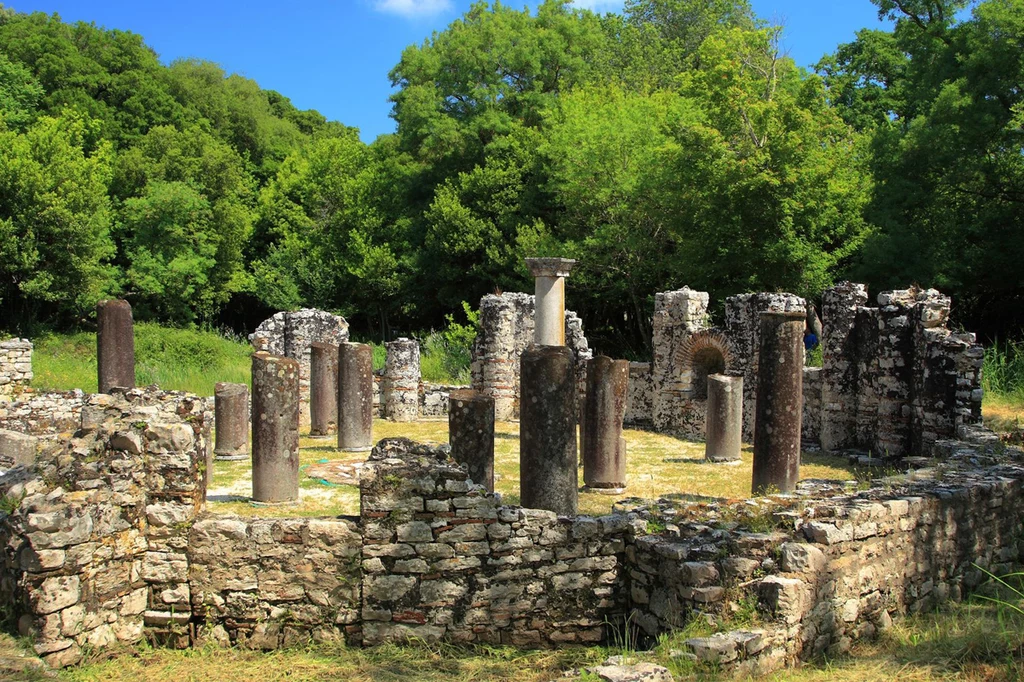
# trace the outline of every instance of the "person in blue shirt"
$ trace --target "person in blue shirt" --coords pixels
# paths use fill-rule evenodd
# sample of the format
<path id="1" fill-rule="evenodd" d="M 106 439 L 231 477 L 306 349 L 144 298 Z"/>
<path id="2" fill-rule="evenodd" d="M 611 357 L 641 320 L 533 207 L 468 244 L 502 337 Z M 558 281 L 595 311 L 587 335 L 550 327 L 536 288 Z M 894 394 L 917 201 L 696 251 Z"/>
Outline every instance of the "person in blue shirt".
<path id="1" fill-rule="evenodd" d="M 804 338 L 805 350 L 809 351 L 815 348 L 819 342 L 817 335 L 812 331 L 810 327 L 805 328 Z"/>

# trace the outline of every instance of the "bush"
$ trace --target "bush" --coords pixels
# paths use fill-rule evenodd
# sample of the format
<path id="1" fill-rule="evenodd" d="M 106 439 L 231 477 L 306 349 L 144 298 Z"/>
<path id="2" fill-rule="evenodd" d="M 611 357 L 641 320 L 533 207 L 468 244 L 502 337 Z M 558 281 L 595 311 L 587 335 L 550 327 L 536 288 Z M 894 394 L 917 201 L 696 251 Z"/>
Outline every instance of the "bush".
<path id="1" fill-rule="evenodd" d="M 1003 342 L 996 341 L 985 349 L 982 379 L 982 383 L 984 391 L 993 396 L 999 396 L 1024 401 L 1024 342 L 1009 341 Z"/>

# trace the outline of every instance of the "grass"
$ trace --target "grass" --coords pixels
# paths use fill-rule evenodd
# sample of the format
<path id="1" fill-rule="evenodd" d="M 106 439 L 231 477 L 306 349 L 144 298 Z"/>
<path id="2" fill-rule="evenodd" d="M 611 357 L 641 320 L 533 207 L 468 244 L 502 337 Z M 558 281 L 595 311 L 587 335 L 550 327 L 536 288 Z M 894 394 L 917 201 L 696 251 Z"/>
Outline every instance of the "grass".
<path id="1" fill-rule="evenodd" d="M 677 680 L 692 679 L 712 680 L 729 679 L 673 655 L 686 637 L 707 634 L 695 628 L 664 637 L 652 652 L 640 652 L 611 647 L 563 648 L 552 651 L 526 651 L 496 646 L 461 647 L 444 644 L 385 645 L 371 649 L 347 648 L 341 645 L 315 644 L 267 653 L 235 648 L 162 649 L 139 645 L 114 658 L 103 656 L 59 673 L 59 679 L 68 682 L 239 682 L 251 680 L 306 682 L 338 680 L 393 682 L 441 682 L 508 681 L 539 682 L 560 678 L 562 671 L 601 663 L 608 655 L 625 654 L 632 659 L 648 660 L 668 667 Z M 857 644 L 848 657 L 818 661 L 758 678 L 759 682 L 866 682 L 898 679 L 903 682 L 1019 680 L 1024 676 L 1024 617 L 1009 616 L 996 605 L 972 602 L 951 605 L 948 610 L 902 618 L 875 641 Z M 25 643 L 0 634 L 0 679 L 41 681 L 45 677 L 30 671 L 18 676 L 14 668 L 3 668 L 5 659 L 16 661 Z"/>
<path id="2" fill-rule="evenodd" d="M 164 327 L 153 323 L 140 322 L 135 324 L 136 383 L 141 386 L 156 384 L 165 389 L 186 391 L 205 396 L 213 395 L 215 382 L 222 381 L 250 384 L 252 346 L 243 340 L 227 338 L 216 332 Z M 79 388 L 87 392 L 97 392 L 96 337 L 95 332 L 78 332 L 70 334 L 46 333 L 33 339 L 33 387 L 45 390 L 68 390 Z"/>
<path id="3" fill-rule="evenodd" d="M 735 465 L 709 464 L 704 461 L 704 445 L 661 434 L 626 429 L 628 489 L 621 495 L 613 496 L 591 493 L 579 493 L 579 509 L 582 514 L 600 515 L 610 513 L 612 503 L 627 496 L 654 499 L 673 492 L 734 499 L 750 497 L 752 454 L 750 447 L 744 448 L 741 463 Z M 356 515 L 359 511 L 358 490 L 355 485 L 329 485 L 300 474 L 300 504 L 296 506 L 256 507 L 246 499 L 251 493 L 251 463 L 244 460 L 233 462 L 215 462 L 211 493 L 217 501 L 233 494 L 234 499 L 210 502 L 208 507 L 212 512 L 267 517 Z M 519 504 L 519 444 L 517 423 L 500 422 L 496 424 L 495 453 L 496 490 L 507 504 Z M 374 439 L 403 436 L 419 442 L 447 443 L 447 420 L 402 423 L 374 420 Z M 303 472 L 311 465 L 327 462 L 359 463 L 365 460 L 367 453 L 343 453 L 335 449 L 333 441 L 302 438 L 300 442 L 300 467 Z M 801 468 L 803 478 L 854 480 L 857 472 L 834 458 L 805 454 Z"/>

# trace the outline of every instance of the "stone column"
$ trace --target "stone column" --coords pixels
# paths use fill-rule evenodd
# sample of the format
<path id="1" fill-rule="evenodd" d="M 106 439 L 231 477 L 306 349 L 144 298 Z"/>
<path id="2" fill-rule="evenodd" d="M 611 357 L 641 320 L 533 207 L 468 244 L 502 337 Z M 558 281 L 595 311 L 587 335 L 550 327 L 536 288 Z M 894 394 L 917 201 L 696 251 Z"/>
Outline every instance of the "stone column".
<path id="1" fill-rule="evenodd" d="M 253 395 L 252 418 L 252 458 L 253 502 L 275 504 L 294 502 L 298 501 L 299 450 L 299 361 L 263 352 L 257 352 L 252 355 L 252 379 Z"/>
<path id="2" fill-rule="evenodd" d="M 843 282 L 823 292 L 822 311 L 824 318 L 823 332 L 820 336 L 822 351 L 821 392 L 821 406 L 822 410 L 820 441 L 823 451 L 832 452 L 855 446 L 857 441 L 857 414 L 858 368 L 856 323 L 858 309 L 867 303 L 866 285 Z"/>
<path id="3" fill-rule="evenodd" d="M 743 377 L 720 374 L 708 375 L 707 382 L 706 447 L 706 459 L 711 462 L 720 462 L 741 461 L 743 421 Z"/>
<path id="4" fill-rule="evenodd" d="M 805 311 L 762 312 L 760 316 L 758 368 L 754 441 L 753 482 L 753 494 L 762 494 L 773 488 L 784 493 L 793 492 L 799 479 L 801 432 L 802 419 L 803 335 L 806 320 Z"/>
<path id="5" fill-rule="evenodd" d="M 577 513 L 577 479 L 578 459 L 576 441 L 576 390 L 573 371 L 574 357 L 570 348 L 563 346 L 534 346 L 523 352 L 521 359 L 520 457 L 520 479 L 521 503 L 523 507 L 550 510 L 562 515 L 572 516 Z"/>
<path id="6" fill-rule="evenodd" d="M 246 384 L 219 382 L 215 386 L 215 419 L 216 441 L 214 452 L 218 460 L 239 460 L 247 458 L 249 454 L 249 393 Z"/>
<path id="7" fill-rule="evenodd" d="M 452 457 L 458 462 L 466 466 L 468 474 L 471 480 L 486 487 L 488 492 L 494 492 L 494 430 L 495 410 L 494 399 L 471 388 L 451 391 L 449 401 L 449 439 Z"/>
<path id="8" fill-rule="evenodd" d="M 132 310 L 130 304 L 123 300 L 104 300 L 97 303 L 97 356 L 99 393 L 109 393 L 113 387 L 135 388 L 135 360 Z"/>
<path id="9" fill-rule="evenodd" d="M 337 420 L 338 448 L 347 451 L 366 451 L 372 449 L 373 392 L 372 348 L 366 344 L 345 342 L 339 346 L 338 369 L 338 415 Z"/>
<path id="10" fill-rule="evenodd" d="M 418 342 L 407 338 L 400 338 L 394 341 L 386 343 L 386 360 L 383 385 L 383 413 L 385 418 L 398 422 L 414 421 L 418 418 L 419 404 L 420 362 Z"/>
<path id="11" fill-rule="evenodd" d="M 587 386 L 583 421 L 581 425 L 582 455 L 584 470 L 584 483 L 588 491 L 612 494 L 622 493 L 626 486 L 626 456 L 623 426 L 628 392 L 630 363 L 625 360 L 613 360 L 606 356 L 597 356 L 587 363 Z"/>
<path id="12" fill-rule="evenodd" d="M 310 436 L 316 438 L 325 438 L 336 432 L 338 415 L 338 359 L 339 347 L 334 344 L 313 341 L 310 345 L 311 350 L 310 369 Z"/>
<path id="13" fill-rule="evenodd" d="M 536 278 L 535 289 L 535 317 L 534 340 L 536 346 L 565 346 L 565 279 L 576 264 L 576 260 L 560 258 L 527 258 L 526 262 L 532 275 Z"/>

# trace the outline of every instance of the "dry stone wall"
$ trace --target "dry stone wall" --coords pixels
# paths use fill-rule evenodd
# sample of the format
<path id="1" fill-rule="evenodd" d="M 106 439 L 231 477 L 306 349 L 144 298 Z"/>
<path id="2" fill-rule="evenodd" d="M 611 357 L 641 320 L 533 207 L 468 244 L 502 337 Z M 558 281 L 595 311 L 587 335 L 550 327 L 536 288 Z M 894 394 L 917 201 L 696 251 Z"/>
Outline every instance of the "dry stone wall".
<path id="1" fill-rule="evenodd" d="M 821 654 L 835 656 L 848 652 L 854 641 L 872 638 L 903 614 L 929 611 L 950 600 L 960 601 L 988 580 L 983 570 L 1000 576 L 1019 569 L 1024 560 L 1024 533 L 1019 522 L 1019 510 L 1024 502 L 1024 468 L 1019 450 L 1009 459 L 961 442 L 940 441 L 940 446 L 951 452 L 950 468 L 941 481 L 930 480 L 894 486 L 890 483 L 852 494 L 838 485 L 801 484 L 798 501 L 763 501 L 753 508 L 759 525 L 772 518 L 773 531 L 748 532 L 750 505 L 693 505 L 684 509 L 647 509 L 670 531 L 659 537 L 641 537 L 628 551 L 634 619 L 648 637 L 678 628 L 698 613 L 724 625 L 722 633 L 686 641 L 686 648 L 700 661 L 741 674 L 759 674 Z M 728 631 L 729 616 L 743 603 L 757 603 L 756 623 L 739 630 Z"/>
<path id="2" fill-rule="evenodd" d="M 26 386 L 33 380 L 32 363 L 32 356 L 33 346 L 31 342 L 25 339 L 10 339 L 0 343 L 0 393 L 9 393 L 20 387 Z"/>
<path id="3" fill-rule="evenodd" d="M 338 345 L 349 340 L 348 324 L 343 317 L 315 309 L 302 309 L 297 311 L 279 312 L 261 323 L 249 339 L 255 349 L 298 360 L 300 365 L 300 419 L 302 424 L 308 424 L 310 420 L 309 408 L 311 343 L 318 342 Z"/>
<path id="4" fill-rule="evenodd" d="M 395 439 L 380 442 L 363 471 L 361 498 L 363 522 L 363 640 L 367 644 L 410 639 L 512 644 L 520 646 L 554 646 L 566 643 L 595 643 L 603 640 L 605 622 L 620 619 L 626 610 L 623 565 L 626 540 L 633 528 L 629 516 L 560 518 L 551 512 L 502 506 L 498 497 L 469 480 L 463 467 L 455 465 L 445 451 Z"/>
<path id="5" fill-rule="evenodd" d="M 868 296 L 863 285 L 843 283 L 825 292 L 821 427 L 823 448 L 832 451 L 859 447 L 886 459 L 928 453 L 935 441 L 957 437 L 960 430 L 981 424 L 981 371 L 984 353 L 973 334 L 952 332 L 946 325 L 951 305 L 950 299 L 934 290 L 909 289 L 883 292 L 877 296 L 879 308 L 861 306 Z"/>
<path id="6" fill-rule="evenodd" d="M 714 666 L 753 675 L 821 653 L 836 654 L 888 627 L 894 617 L 963 598 L 981 586 L 984 570 L 1003 575 L 1024 565 L 1024 534 L 1019 519 L 1024 503 L 1024 455 L 973 424 L 960 429 L 977 442 L 935 439 L 929 453 L 945 460 L 941 477 L 924 471 L 910 478 L 878 481 L 867 491 L 839 482 L 805 481 L 795 495 L 734 503 L 676 498 L 655 504 L 618 505 L 612 515 L 568 517 L 507 505 L 468 478 L 443 447 L 420 446 L 402 438 L 380 441 L 362 471 L 360 518 L 244 518 L 203 514 L 211 416 L 208 401 L 184 394 L 135 390 L 84 398 L 80 428 L 73 437 L 41 442 L 37 462 L 0 474 L 0 493 L 8 510 L 0 513 L 0 602 L 47 662 L 60 667 L 80 661 L 83 649 L 100 650 L 146 638 L 175 647 L 208 641 L 268 650 L 311 640 L 371 644 L 417 639 L 549 647 L 606 641 L 617 627 L 632 624 L 648 637 L 685 626 L 693 616 L 709 619 L 723 632 L 685 642 L 690 654 Z M 938 344 L 955 343 L 965 365 L 940 365 L 954 376 L 969 371 L 967 339 Z M 730 629 L 730 613 L 753 608 L 757 615 L 743 631 Z"/>
<path id="7" fill-rule="evenodd" d="M 18 632 L 34 638 L 36 652 L 53 666 L 78 663 L 85 648 L 99 650 L 121 643 L 137 643 L 147 628 L 155 638 L 174 639 L 177 627 L 190 621 L 187 563 L 188 528 L 205 502 L 204 471 L 210 455 L 210 415 L 199 400 L 133 392 L 128 395 L 93 396 L 83 410 L 83 425 L 74 438 L 51 445 L 32 468 L 18 467 L 0 477 L 0 492 L 12 507 L 0 516 L 0 602 L 17 617 Z"/>
<path id="8" fill-rule="evenodd" d="M 188 545 L 188 569 L 191 597 L 191 612 L 186 612 L 197 624 L 195 636 L 224 644 L 229 643 L 266 650 L 303 643 L 312 639 L 319 642 L 342 641 L 359 644 L 361 560 L 362 541 L 357 519 L 258 519 L 207 515 L 191 527 Z"/>

